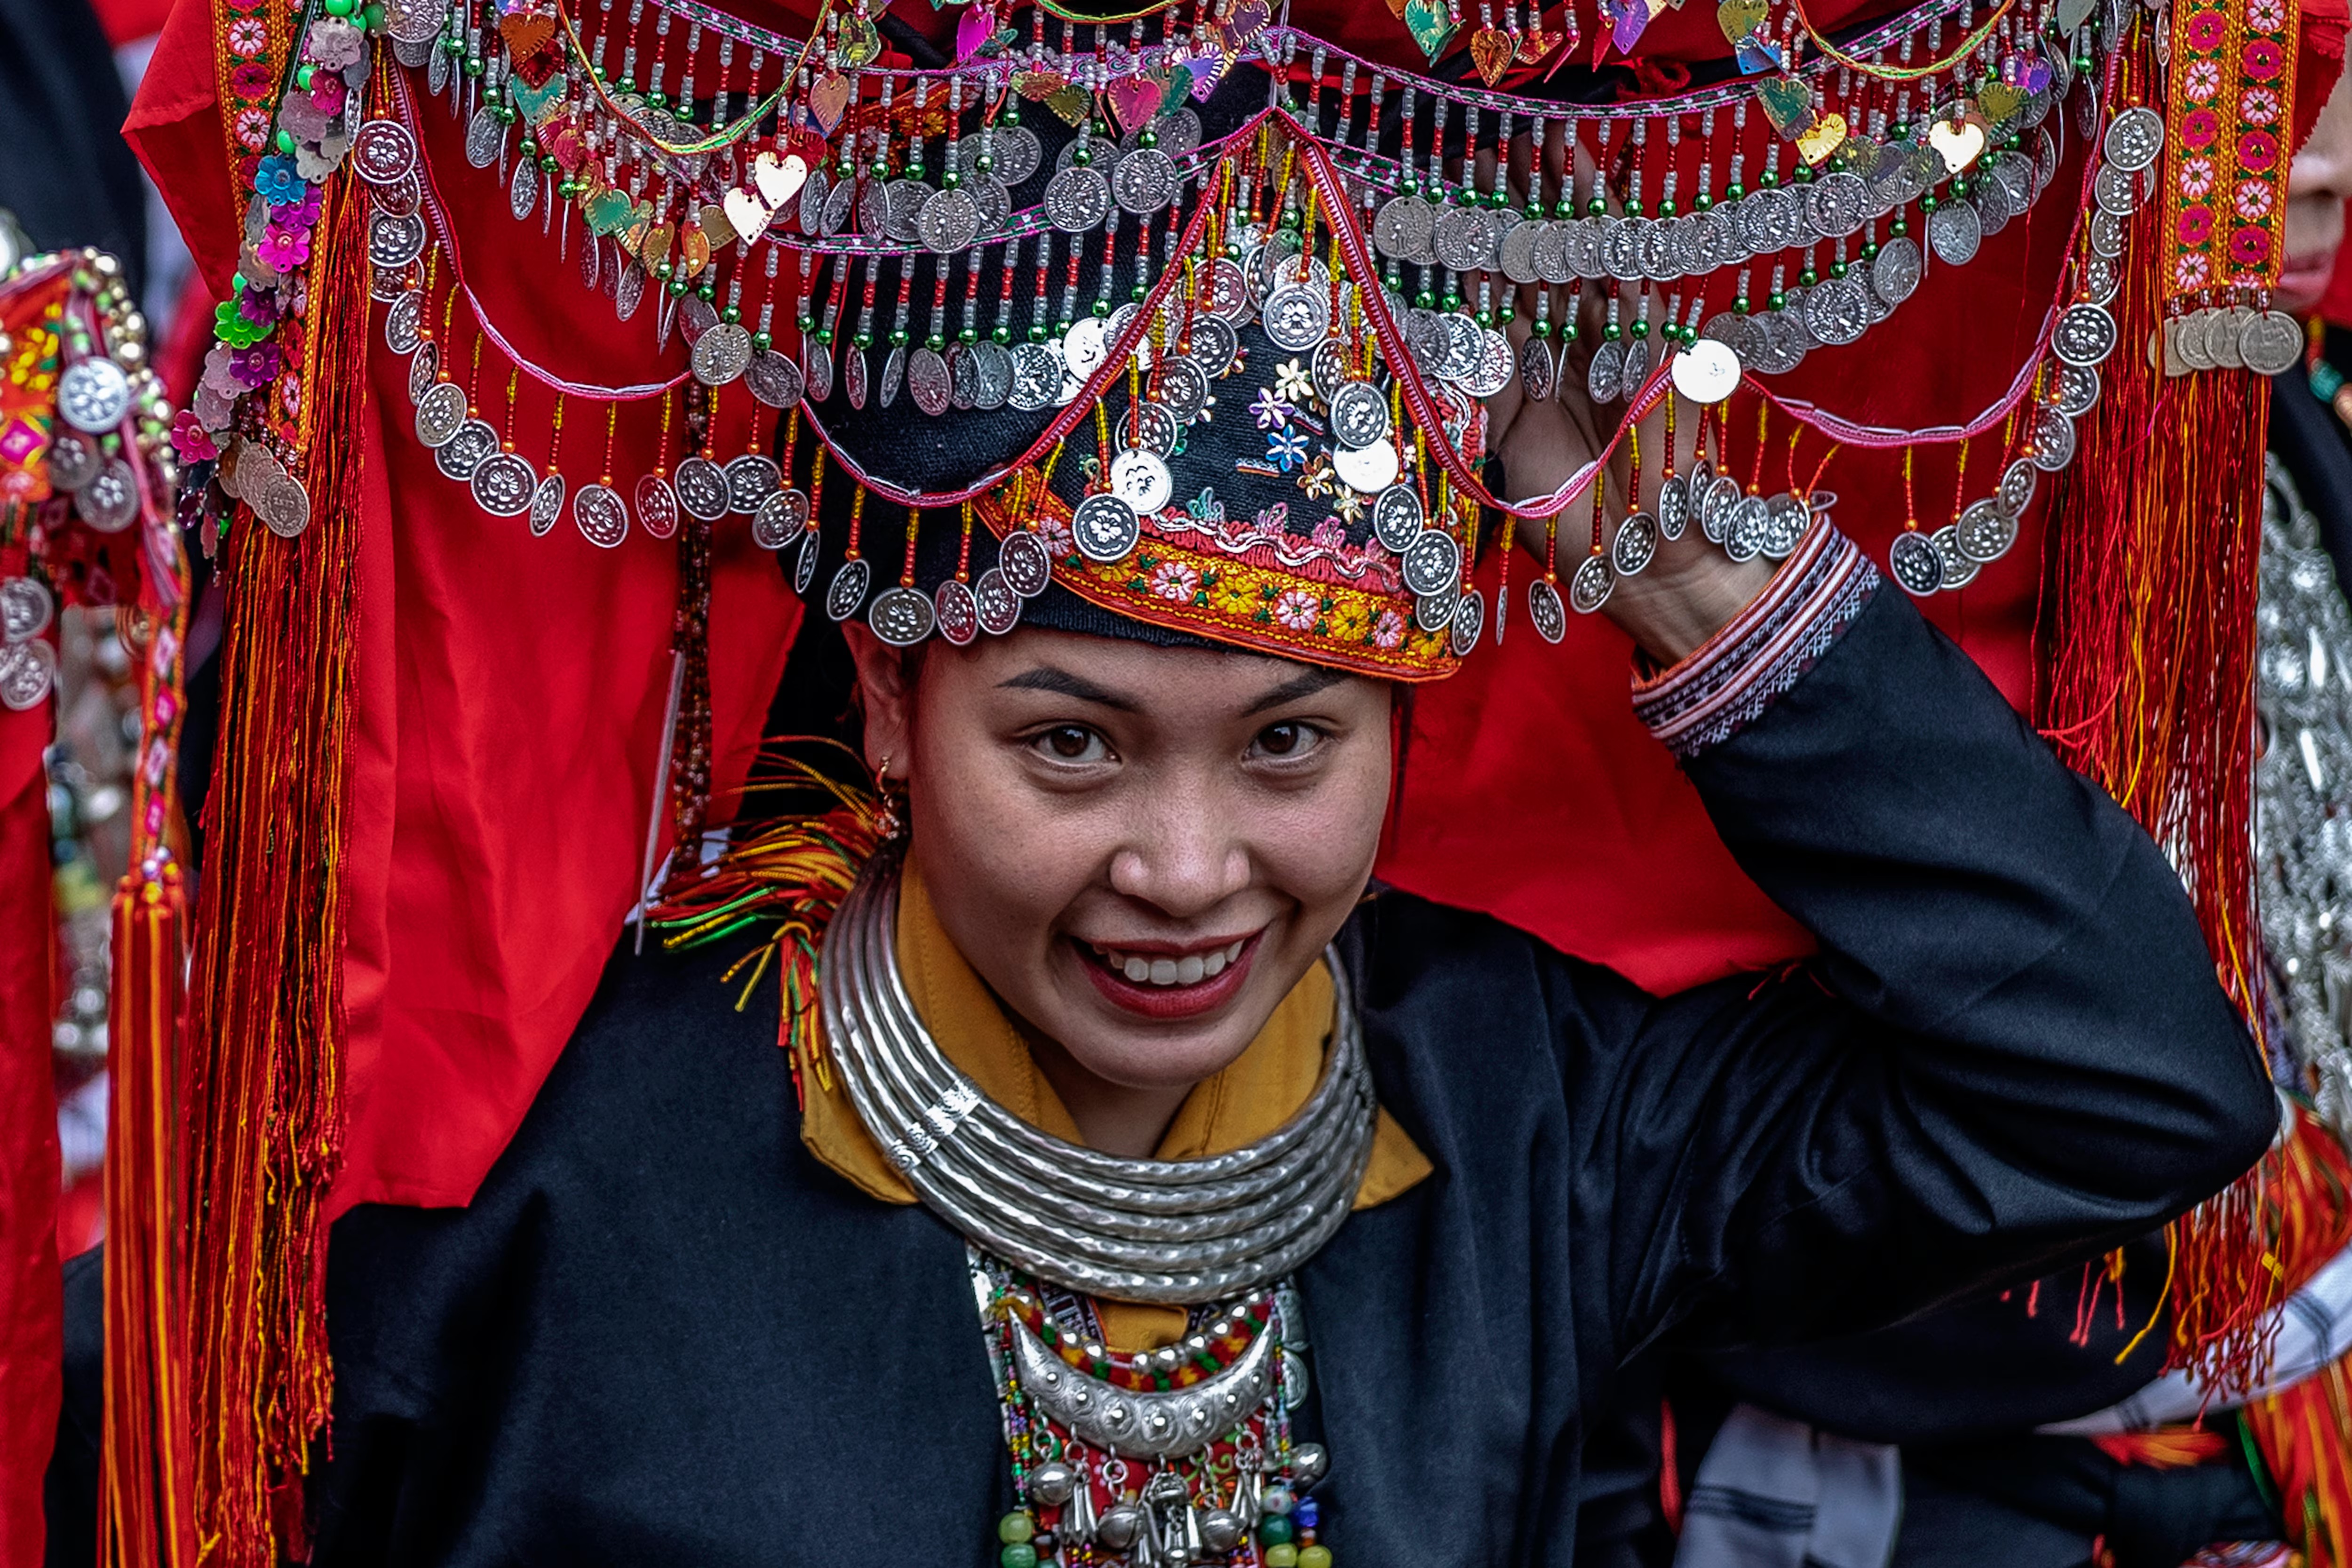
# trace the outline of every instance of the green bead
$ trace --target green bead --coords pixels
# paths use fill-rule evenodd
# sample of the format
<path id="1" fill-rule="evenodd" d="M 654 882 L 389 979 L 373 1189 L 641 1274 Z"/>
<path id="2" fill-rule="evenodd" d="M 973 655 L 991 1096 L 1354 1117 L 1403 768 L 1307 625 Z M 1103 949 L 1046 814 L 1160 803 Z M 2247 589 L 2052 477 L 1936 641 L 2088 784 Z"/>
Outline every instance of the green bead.
<path id="1" fill-rule="evenodd" d="M 1849 264 L 1843 260 L 1832 261 L 1831 268 L 1831 276 L 1834 279 L 1843 279 L 1847 274 L 1849 268 Z"/>
<path id="2" fill-rule="evenodd" d="M 383 30 L 385 19 L 383 8 L 381 4 L 372 3 L 364 7 L 362 16 L 364 26 L 371 31 L 379 32 Z"/>
<path id="3" fill-rule="evenodd" d="M 464 63 L 464 72 L 467 77 L 479 78 L 485 73 L 485 62 L 478 57 L 469 57 Z"/>
<path id="4" fill-rule="evenodd" d="M 1881 248 L 1876 243 L 1866 243 L 1861 247 L 1860 256 L 1864 263 L 1874 261 Z M 1842 270 L 1840 276 L 1843 275 Z"/>
<path id="5" fill-rule="evenodd" d="M 295 150 L 294 140 L 290 132 L 281 129 L 277 134 L 276 142 L 278 152 L 282 154 L 291 156 Z"/>
<path id="6" fill-rule="evenodd" d="M 1001 344 L 1009 343 L 1012 339 L 1012 332 L 1009 326 L 1001 325 L 992 329 L 990 334 L 992 340 Z"/>
<path id="7" fill-rule="evenodd" d="M 340 17 L 348 17 L 356 8 L 356 0 L 324 0 L 324 8 L 328 14 Z"/>
<path id="8" fill-rule="evenodd" d="M 909 340 L 909 333 L 906 328 L 894 328 L 888 334 L 888 340 L 894 347 L 903 348 Z"/>
<path id="9" fill-rule="evenodd" d="M 1745 188 L 1742 183 L 1735 181 L 1727 184 L 1726 192 L 1726 198 L 1736 202 L 1745 195 Z"/>
<path id="10" fill-rule="evenodd" d="M 835 342 L 836 334 L 834 328 L 818 328 L 814 335 L 820 343 L 830 345 Z"/>
<path id="11" fill-rule="evenodd" d="M 1658 210 L 1661 218 L 1670 218 L 1675 216 L 1677 211 L 1676 204 L 1670 198 L 1661 199 Z"/>
<path id="12" fill-rule="evenodd" d="M 1098 318 L 1108 318 L 1111 312 L 1111 307 L 1107 300 L 1097 299 L 1091 306 L 1091 313 Z"/>
<path id="13" fill-rule="evenodd" d="M 1702 189 L 1694 198 L 1693 204 L 1695 210 L 1702 212 L 1711 210 L 1715 203 L 1714 196 Z"/>
<path id="14" fill-rule="evenodd" d="M 946 346 L 947 339 L 942 333 L 933 332 L 925 339 L 925 345 L 935 353 L 942 352 Z"/>
<path id="15" fill-rule="evenodd" d="M 1263 1561 L 1266 1568 L 1295 1568 L 1298 1561 L 1298 1552 L 1295 1546 L 1286 1543 L 1266 1547 L 1263 1553 Z"/>
<path id="16" fill-rule="evenodd" d="M 666 94 L 657 89 L 646 93 L 646 101 L 650 106 L 657 108 L 664 106 L 667 100 Z"/>
<path id="17" fill-rule="evenodd" d="M 960 329 L 956 335 L 958 342 L 968 345 L 976 342 L 980 335 L 977 328 L 966 326 Z"/>
<path id="18" fill-rule="evenodd" d="M 1630 331 L 1635 340 L 1645 339 L 1649 333 L 1649 326 L 1647 322 L 1638 319 L 1631 324 Z"/>
<path id="19" fill-rule="evenodd" d="M 1257 1537 L 1262 1544 L 1271 1547 L 1284 1545 L 1293 1542 L 1295 1531 L 1293 1522 L 1286 1515 L 1270 1513 L 1262 1517 L 1257 1527 Z"/>
<path id="20" fill-rule="evenodd" d="M 1149 291 L 1146 286 L 1140 283 L 1136 283 L 1129 288 L 1129 298 L 1131 301 L 1139 304 L 1148 297 Z"/>
<path id="21" fill-rule="evenodd" d="M 1024 1542 L 1003 1545 L 999 1554 L 999 1560 L 1003 1568 L 1036 1568 L 1038 1559 L 1035 1548 Z"/>
<path id="22" fill-rule="evenodd" d="M 1819 280 L 1817 273 L 1813 268 L 1807 267 L 1800 274 L 1800 283 L 1808 288 L 1813 287 Z"/>
<path id="23" fill-rule="evenodd" d="M 772 347 L 772 336 L 770 332 L 762 331 L 752 334 L 751 342 L 756 352 L 766 352 Z"/>
<path id="24" fill-rule="evenodd" d="M 1001 1542 L 1010 1544 L 1026 1542 L 1033 1539 L 1035 1532 L 1034 1521 L 1026 1510 L 1014 1510 L 1004 1515 L 999 1521 L 996 1532 Z"/>
<path id="25" fill-rule="evenodd" d="M 1531 331 L 1537 338 L 1549 339 L 1552 332 L 1552 323 L 1548 320 L 1538 320 L 1532 325 Z"/>
<path id="26" fill-rule="evenodd" d="M 1745 316 L 1751 312 L 1751 302 L 1748 296 L 1743 294 L 1735 299 L 1733 308 L 1736 314 Z"/>
<path id="27" fill-rule="evenodd" d="M 1938 199 L 1931 193 L 1921 196 L 1919 204 L 1923 212 L 1931 214 L 1939 206 Z"/>
<path id="28" fill-rule="evenodd" d="M 740 324 L 741 313 L 740 306 L 731 305 L 720 310 L 721 320 L 730 324 Z"/>
<path id="29" fill-rule="evenodd" d="M 855 346 L 861 351 L 869 350 L 873 342 L 872 334 L 868 331 L 861 331 L 855 334 L 853 340 Z"/>
<path id="30" fill-rule="evenodd" d="M 1298 1551 L 1297 1568 L 1331 1568 L 1332 1555 L 1328 1549 L 1318 1544 L 1304 1547 Z"/>
<path id="31" fill-rule="evenodd" d="M 309 63 L 298 67 L 295 76 L 298 88 L 307 91 L 311 88 L 316 68 Z"/>

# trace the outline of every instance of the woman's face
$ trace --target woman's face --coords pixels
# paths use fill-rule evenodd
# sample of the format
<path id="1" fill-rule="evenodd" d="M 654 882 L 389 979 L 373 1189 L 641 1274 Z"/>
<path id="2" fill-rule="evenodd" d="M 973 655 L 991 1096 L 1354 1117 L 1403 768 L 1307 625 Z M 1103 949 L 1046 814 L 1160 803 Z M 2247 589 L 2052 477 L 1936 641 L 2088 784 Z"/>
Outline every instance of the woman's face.
<path id="1" fill-rule="evenodd" d="M 917 856 L 947 933 L 1000 998 L 1096 1078 L 1127 1089 L 1166 1089 L 1200 1081 L 1238 1057 L 1343 922 L 1369 878 L 1391 786 L 1391 691 L 1384 684 L 1273 658 L 1144 645 L 1030 628 L 960 649 L 936 643 L 910 660 L 854 624 L 846 627 L 859 666 L 868 761 L 907 782 Z"/>
<path id="2" fill-rule="evenodd" d="M 2345 201 L 2352 193 L 2352 95 L 2339 78 L 2304 145 L 2297 151 L 2291 164 L 2286 216 L 2284 264 L 2273 300 L 2277 309 L 2299 314 L 2312 310 L 2328 289 L 2345 234 Z"/>

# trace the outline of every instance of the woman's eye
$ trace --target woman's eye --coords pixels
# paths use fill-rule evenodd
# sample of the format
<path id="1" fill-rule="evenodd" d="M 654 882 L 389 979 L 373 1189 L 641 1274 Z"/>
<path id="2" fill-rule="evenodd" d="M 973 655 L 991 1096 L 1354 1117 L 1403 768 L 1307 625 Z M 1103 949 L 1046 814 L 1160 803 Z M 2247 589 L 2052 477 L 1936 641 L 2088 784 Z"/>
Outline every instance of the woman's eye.
<path id="1" fill-rule="evenodd" d="M 1313 726 L 1300 722 L 1285 722 L 1269 726 L 1258 733 L 1253 747 L 1260 755 L 1283 760 L 1290 760 L 1306 755 L 1325 739 L 1323 732 Z"/>
<path id="2" fill-rule="evenodd" d="M 1032 743 L 1055 761 L 1065 763 L 1090 763 L 1107 760 L 1110 754 L 1108 744 L 1098 733 L 1084 726 L 1063 725 L 1047 730 L 1034 738 Z"/>

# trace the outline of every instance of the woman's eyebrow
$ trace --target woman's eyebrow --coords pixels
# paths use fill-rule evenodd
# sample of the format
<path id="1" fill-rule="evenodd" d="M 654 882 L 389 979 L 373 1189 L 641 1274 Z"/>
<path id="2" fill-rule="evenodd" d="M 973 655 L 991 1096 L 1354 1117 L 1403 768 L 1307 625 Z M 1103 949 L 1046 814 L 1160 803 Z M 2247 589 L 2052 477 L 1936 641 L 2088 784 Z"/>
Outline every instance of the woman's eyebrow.
<path id="1" fill-rule="evenodd" d="M 1137 704 L 1071 672 L 1049 665 L 1034 668 L 1000 682 L 1000 689 L 1031 689 L 1055 693 L 1123 712 L 1136 712 Z"/>
<path id="2" fill-rule="evenodd" d="M 1245 714 L 1253 715 L 1320 691 L 1352 678 L 1346 672 L 1324 667 L 1314 667 L 1307 669 L 1269 690 L 1244 710 Z"/>

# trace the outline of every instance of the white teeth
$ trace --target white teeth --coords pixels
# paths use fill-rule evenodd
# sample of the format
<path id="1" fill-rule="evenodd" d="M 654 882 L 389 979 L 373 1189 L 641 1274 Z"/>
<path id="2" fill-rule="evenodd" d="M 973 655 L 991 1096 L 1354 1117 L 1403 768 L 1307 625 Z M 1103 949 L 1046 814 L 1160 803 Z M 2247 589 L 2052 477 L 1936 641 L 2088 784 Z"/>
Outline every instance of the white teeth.
<path id="1" fill-rule="evenodd" d="M 1203 954 L 1190 954 L 1180 959 L 1152 958 L 1097 947 L 1096 951 L 1106 964 L 1134 984 L 1164 986 L 1191 985 L 1217 975 L 1238 958 L 1248 941 L 1245 937 L 1221 950 Z"/>

